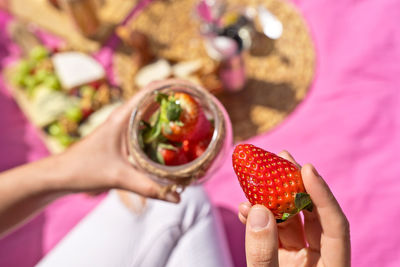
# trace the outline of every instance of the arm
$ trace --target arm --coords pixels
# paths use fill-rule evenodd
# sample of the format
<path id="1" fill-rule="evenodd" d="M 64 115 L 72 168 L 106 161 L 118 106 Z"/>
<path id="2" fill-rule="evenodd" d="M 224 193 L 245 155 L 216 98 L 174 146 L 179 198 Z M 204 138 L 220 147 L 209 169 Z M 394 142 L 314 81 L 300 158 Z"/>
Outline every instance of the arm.
<path id="1" fill-rule="evenodd" d="M 54 182 L 59 180 L 61 174 L 56 170 L 61 164 L 61 157 L 56 156 L 10 170 L 0 174 L 0 236 L 7 230 L 12 228 L 21 222 L 28 218 L 47 204 L 66 193 L 56 189 L 58 185 Z"/>
<path id="2" fill-rule="evenodd" d="M 69 193 L 107 190 L 111 188 L 117 188 L 132 191 L 146 197 L 157 198 L 173 202 L 179 202 L 179 195 L 172 192 L 161 194 L 161 187 L 144 175 L 134 169 L 129 162 L 124 141 L 124 134 L 132 108 L 135 104 L 134 98 L 113 113 L 105 123 L 99 127 L 96 131 L 61 154 L 49 157 L 45 159 L 6 171 L 0 174 L 0 236 L 10 229 L 33 215 L 47 204 L 59 197 Z"/>

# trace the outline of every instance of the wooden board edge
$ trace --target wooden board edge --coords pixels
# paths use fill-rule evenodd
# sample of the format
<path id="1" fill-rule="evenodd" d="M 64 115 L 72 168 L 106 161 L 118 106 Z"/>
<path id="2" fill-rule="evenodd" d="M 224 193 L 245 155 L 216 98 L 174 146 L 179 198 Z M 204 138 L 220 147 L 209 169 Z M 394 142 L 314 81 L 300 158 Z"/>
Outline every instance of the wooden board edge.
<path id="1" fill-rule="evenodd" d="M 56 139 L 46 134 L 46 132 L 39 126 L 35 124 L 32 115 L 31 117 L 32 112 L 32 108 L 29 100 L 27 96 L 23 91 L 23 89 L 13 85 L 12 80 L 12 73 L 15 68 L 15 63 L 9 65 L 4 68 L 1 74 L 5 83 L 5 87 L 11 94 L 14 100 L 17 104 L 27 119 L 27 121 L 35 127 L 39 137 L 43 142 L 48 150 L 52 154 L 58 154 L 64 151 L 66 149 L 61 145 L 60 145 Z"/>

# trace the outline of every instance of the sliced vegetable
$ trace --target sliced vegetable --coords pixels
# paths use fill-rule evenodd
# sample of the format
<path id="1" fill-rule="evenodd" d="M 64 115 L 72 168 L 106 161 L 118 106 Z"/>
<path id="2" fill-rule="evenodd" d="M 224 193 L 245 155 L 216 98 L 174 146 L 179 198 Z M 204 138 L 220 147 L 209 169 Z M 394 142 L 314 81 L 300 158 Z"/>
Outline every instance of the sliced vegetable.
<path id="1" fill-rule="evenodd" d="M 21 60 L 18 65 L 17 70 L 18 73 L 23 74 L 28 74 L 33 70 L 34 66 L 35 65 L 31 62 L 27 60 Z"/>
<path id="2" fill-rule="evenodd" d="M 51 72 L 47 71 L 49 70 L 42 69 L 40 69 L 36 71 L 34 75 L 35 78 L 38 83 L 41 83 L 45 81 L 47 77 L 51 75 Z"/>
<path id="3" fill-rule="evenodd" d="M 72 121 L 76 122 L 80 122 L 83 116 L 81 109 L 77 106 L 75 106 L 66 110 L 65 115 L 66 118 Z"/>
<path id="4" fill-rule="evenodd" d="M 39 61 L 48 57 L 49 55 L 49 51 L 43 46 L 36 46 L 30 51 L 29 58 L 35 61 Z"/>
<path id="5" fill-rule="evenodd" d="M 53 74 L 48 74 L 50 75 L 46 76 L 43 82 L 43 85 L 51 89 L 55 90 L 59 90 L 61 89 L 61 85 L 57 77 Z"/>
<path id="6" fill-rule="evenodd" d="M 49 134 L 52 136 L 57 136 L 63 134 L 63 132 L 61 128 L 59 123 L 58 122 L 54 122 L 56 123 L 51 124 L 48 129 Z"/>

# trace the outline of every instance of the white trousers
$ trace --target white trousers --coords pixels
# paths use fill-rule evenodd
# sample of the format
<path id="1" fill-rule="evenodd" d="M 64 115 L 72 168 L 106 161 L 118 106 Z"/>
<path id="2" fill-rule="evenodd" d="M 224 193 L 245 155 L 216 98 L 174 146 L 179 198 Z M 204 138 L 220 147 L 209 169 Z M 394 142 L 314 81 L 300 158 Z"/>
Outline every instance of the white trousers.
<path id="1" fill-rule="evenodd" d="M 147 200 L 143 213 L 134 213 L 123 205 L 116 191 L 111 191 L 107 197 L 90 213 L 44 258 L 36 266 L 43 267 L 154 267 L 204 266 L 211 267 L 228 267 L 233 266 L 218 214 L 214 211 L 202 187 L 196 186 L 187 188 L 181 197 L 181 203 L 177 205 L 156 200 Z"/>

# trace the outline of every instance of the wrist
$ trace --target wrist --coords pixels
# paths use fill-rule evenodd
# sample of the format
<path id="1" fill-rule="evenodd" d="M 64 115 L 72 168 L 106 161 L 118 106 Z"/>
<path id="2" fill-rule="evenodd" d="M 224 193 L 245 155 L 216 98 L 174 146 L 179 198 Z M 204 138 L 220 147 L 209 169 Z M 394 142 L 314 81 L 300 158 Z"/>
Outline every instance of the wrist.
<path id="1" fill-rule="evenodd" d="M 54 155 L 48 157 L 30 164 L 26 166 L 26 171 L 30 181 L 26 181 L 26 183 L 32 183 L 28 186 L 33 189 L 33 194 L 38 195 L 60 196 L 60 195 L 69 193 L 66 184 L 72 174 L 70 170 L 65 166 L 65 157 L 63 152 L 62 154 Z"/>
<path id="2" fill-rule="evenodd" d="M 47 171 L 42 177 L 42 190 L 47 192 L 61 194 L 66 194 L 72 192 L 71 187 L 71 181 L 75 175 L 75 169 L 69 162 L 69 158 L 68 153 L 65 152 L 60 154 L 54 155 L 43 160 L 45 165 L 43 169 Z"/>
<path id="3" fill-rule="evenodd" d="M 53 199 L 55 198 L 64 192 L 62 182 L 64 179 L 57 169 L 62 159 L 58 156 L 53 156 L 30 163 L 7 171 L 1 174 L 1 178 L 0 181 L 4 191 L 0 190 L 1 195 L 7 195 L 7 193 L 12 192 L 13 198 L 24 199 L 34 197 L 34 198 L 38 197 L 41 199 Z"/>

